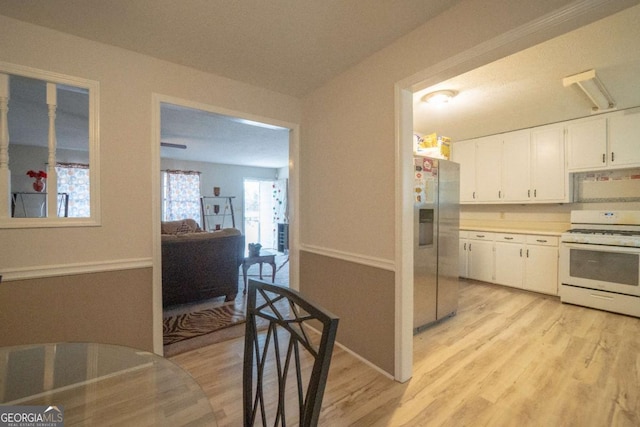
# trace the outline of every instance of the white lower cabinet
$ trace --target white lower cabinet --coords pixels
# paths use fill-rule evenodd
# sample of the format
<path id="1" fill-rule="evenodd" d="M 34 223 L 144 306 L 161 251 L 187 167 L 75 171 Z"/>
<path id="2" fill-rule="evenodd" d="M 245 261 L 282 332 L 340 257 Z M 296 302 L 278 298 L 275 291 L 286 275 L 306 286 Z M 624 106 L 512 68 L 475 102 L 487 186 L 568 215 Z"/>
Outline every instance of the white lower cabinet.
<path id="1" fill-rule="evenodd" d="M 460 241 L 461 266 L 460 276 L 472 279 L 553 295 L 558 295 L 558 237 L 539 235 L 468 231 Z"/>
<path id="2" fill-rule="evenodd" d="M 513 234 L 497 234 L 495 242 L 495 283 L 518 288 L 522 288 L 524 281 L 524 265 L 525 261 L 524 254 L 524 247 L 525 235 Z"/>
<path id="3" fill-rule="evenodd" d="M 467 278 L 489 282 L 493 282 L 494 277 L 494 254 L 493 250 L 494 242 L 494 233 L 482 232 L 469 232 L 468 237 L 467 268 Z"/>
<path id="4" fill-rule="evenodd" d="M 547 294 L 558 295 L 558 277 L 559 241 L 558 237 L 550 236 L 544 236 L 526 235 L 526 249 L 525 253 L 526 257 L 524 276 L 525 277 L 524 288 L 529 290 Z"/>
<path id="5" fill-rule="evenodd" d="M 468 237 L 467 239 L 468 231 L 460 231 L 459 234 L 459 276 L 463 278 L 468 278 Z"/>

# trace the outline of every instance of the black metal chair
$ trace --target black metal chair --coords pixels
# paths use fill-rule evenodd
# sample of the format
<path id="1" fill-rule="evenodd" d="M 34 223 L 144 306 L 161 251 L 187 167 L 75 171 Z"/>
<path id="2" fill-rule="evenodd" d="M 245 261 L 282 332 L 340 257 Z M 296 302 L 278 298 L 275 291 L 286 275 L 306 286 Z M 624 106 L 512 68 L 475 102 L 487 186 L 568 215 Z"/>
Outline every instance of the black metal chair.
<path id="1" fill-rule="evenodd" d="M 285 426 L 289 423 L 301 426 L 317 426 L 339 320 L 336 316 L 308 301 L 294 290 L 252 279 L 248 283 L 247 316 L 244 354 L 243 387 L 244 426 L 262 425 Z"/>

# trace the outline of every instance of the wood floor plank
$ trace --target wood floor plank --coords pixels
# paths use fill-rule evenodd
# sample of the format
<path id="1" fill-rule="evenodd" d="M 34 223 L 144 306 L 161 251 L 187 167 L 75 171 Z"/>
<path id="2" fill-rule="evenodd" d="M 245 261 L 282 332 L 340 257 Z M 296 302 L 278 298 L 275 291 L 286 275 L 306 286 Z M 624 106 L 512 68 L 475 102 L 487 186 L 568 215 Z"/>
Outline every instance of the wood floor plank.
<path id="1" fill-rule="evenodd" d="M 640 319 L 561 303 L 558 298 L 480 282 L 462 281 L 458 314 L 414 336 L 414 376 L 407 383 L 401 384 L 387 378 L 340 348 L 335 348 L 320 419 L 322 426 L 568 426 L 640 426 Z M 238 338 L 172 357 L 174 361 L 191 373 L 209 396 L 220 426 L 242 425 L 241 383 L 243 340 Z"/>

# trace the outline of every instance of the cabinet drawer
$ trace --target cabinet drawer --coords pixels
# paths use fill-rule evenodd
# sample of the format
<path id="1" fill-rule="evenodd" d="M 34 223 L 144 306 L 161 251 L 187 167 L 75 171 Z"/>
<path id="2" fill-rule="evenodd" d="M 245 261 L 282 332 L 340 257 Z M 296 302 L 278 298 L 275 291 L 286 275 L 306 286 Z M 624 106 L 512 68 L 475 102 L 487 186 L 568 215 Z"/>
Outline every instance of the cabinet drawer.
<path id="1" fill-rule="evenodd" d="M 558 246 L 559 238 L 556 236 L 532 235 L 526 235 L 526 243 L 532 245 L 554 246 Z"/>
<path id="2" fill-rule="evenodd" d="M 469 239 L 478 240 L 482 240 L 493 241 L 495 237 L 495 233 L 490 232 L 476 231 L 469 231 L 468 234 L 467 238 Z"/>
<path id="3" fill-rule="evenodd" d="M 525 235 L 519 234 L 515 234 L 499 233 L 495 235 L 495 241 L 497 242 L 518 243 L 524 243 L 525 241 Z"/>

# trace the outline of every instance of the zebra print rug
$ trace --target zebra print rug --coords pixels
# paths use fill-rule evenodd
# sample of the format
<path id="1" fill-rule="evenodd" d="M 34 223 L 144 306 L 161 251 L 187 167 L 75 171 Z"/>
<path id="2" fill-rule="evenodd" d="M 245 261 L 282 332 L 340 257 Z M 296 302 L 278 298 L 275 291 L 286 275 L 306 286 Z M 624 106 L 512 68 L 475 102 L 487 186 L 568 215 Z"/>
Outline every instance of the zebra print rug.
<path id="1" fill-rule="evenodd" d="M 245 322 L 245 315 L 243 311 L 237 309 L 234 303 L 206 309 L 180 314 L 173 316 L 167 317 L 163 319 L 163 341 L 165 346 L 204 335 Z"/>

